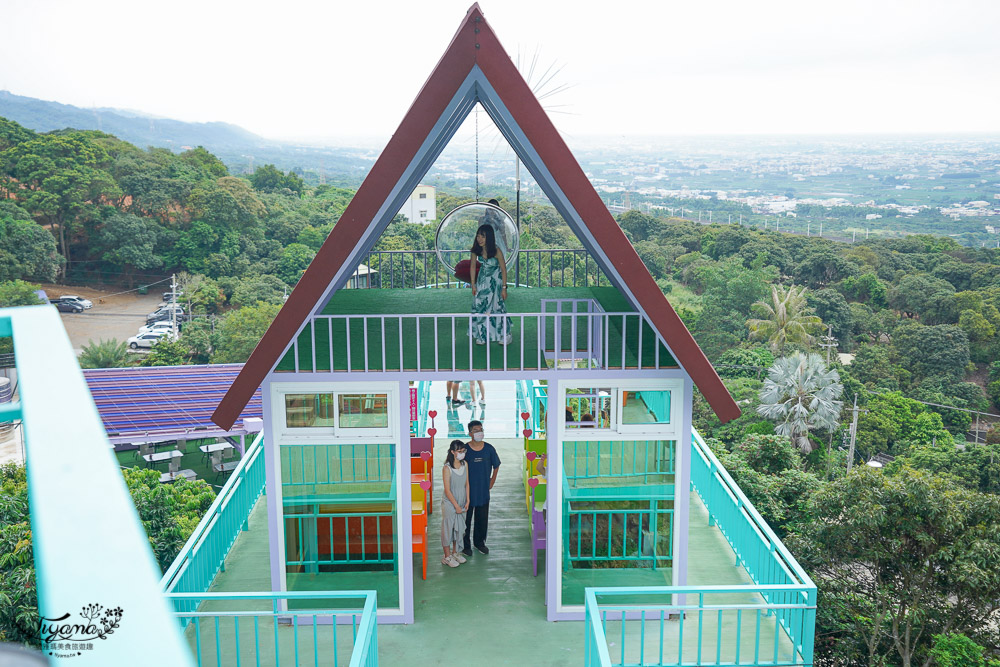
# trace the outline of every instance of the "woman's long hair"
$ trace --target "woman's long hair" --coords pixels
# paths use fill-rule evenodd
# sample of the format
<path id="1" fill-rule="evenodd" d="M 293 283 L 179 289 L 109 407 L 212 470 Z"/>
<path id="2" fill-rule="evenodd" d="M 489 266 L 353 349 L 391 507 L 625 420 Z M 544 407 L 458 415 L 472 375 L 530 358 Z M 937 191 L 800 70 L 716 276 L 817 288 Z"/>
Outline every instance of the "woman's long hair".
<path id="1" fill-rule="evenodd" d="M 476 237 L 483 233 L 485 241 L 486 258 L 491 258 L 496 256 L 497 250 L 495 231 L 492 225 L 484 224 L 479 226 L 476 233 Z M 473 245 L 471 251 L 473 255 L 482 256 L 482 249 L 474 237 Z"/>
<path id="2" fill-rule="evenodd" d="M 446 464 L 450 467 L 454 469 L 456 460 L 455 456 L 455 452 L 459 450 L 465 450 L 467 447 L 464 441 L 456 439 L 451 442 L 446 459 Z"/>

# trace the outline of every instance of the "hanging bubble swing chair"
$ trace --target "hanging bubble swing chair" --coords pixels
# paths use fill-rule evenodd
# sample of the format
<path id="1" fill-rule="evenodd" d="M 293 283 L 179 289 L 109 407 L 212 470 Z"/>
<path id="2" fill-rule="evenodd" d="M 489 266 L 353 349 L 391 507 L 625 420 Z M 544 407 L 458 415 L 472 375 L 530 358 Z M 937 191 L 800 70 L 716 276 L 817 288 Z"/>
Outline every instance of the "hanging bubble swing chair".
<path id="1" fill-rule="evenodd" d="M 501 207 L 492 203 L 475 202 L 460 205 L 447 214 L 438 226 L 435 239 L 435 251 L 441 263 L 463 283 L 469 283 L 471 279 L 470 253 L 477 231 L 481 225 L 490 225 L 494 230 L 497 246 L 503 254 L 507 267 L 513 267 L 519 248 L 519 236 L 517 226 L 512 217 Z"/>

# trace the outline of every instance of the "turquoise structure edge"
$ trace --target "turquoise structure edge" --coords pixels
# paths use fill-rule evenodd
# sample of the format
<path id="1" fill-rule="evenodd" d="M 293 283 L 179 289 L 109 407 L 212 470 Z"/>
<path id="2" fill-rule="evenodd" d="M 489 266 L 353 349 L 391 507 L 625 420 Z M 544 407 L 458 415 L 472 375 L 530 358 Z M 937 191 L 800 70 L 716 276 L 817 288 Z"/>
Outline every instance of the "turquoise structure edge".
<path id="1" fill-rule="evenodd" d="M 659 665 L 701 665 L 702 628 L 701 620 L 706 611 L 716 612 L 757 613 L 756 634 L 753 638 L 753 659 L 737 660 L 744 665 L 813 665 L 813 656 L 817 592 L 815 584 L 766 523 L 697 432 L 692 430 L 692 483 L 708 509 L 711 522 L 717 525 L 753 582 L 745 586 L 685 586 L 606 588 L 586 588 L 585 593 L 585 664 L 589 667 L 610 667 L 627 664 L 642 664 L 646 645 L 657 641 L 647 636 L 646 625 L 660 618 Z M 663 619 L 672 615 L 679 616 L 691 614 L 698 618 L 696 645 L 700 654 L 692 661 L 685 660 L 682 641 L 675 661 L 663 662 Z M 768 659 L 767 648 L 761 645 L 761 612 L 772 618 L 793 649 L 789 660 L 778 658 L 778 632 L 774 636 L 774 658 Z M 706 602 L 705 596 L 750 593 L 764 601 L 759 604 L 727 604 Z M 621 655 L 612 660 L 607 633 L 607 620 L 620 622 L 621 636 L 614 638 Z M 626 659 L 626 646 L 640 652 L 639 663 L 633 663 L 634 655 Z M 601 596 L 614 597 L 615 603 L 603 604 L 598 601 Z M 698 604 L 686 604 L 690 599 L 696 599 Z M 631 624 L 626 643 L 626 625 Z M 669 602 L 649 602 L 653 598 Z M 621 602 L 630 598 L 636 602 Z"/>
<path id="2" fill-rule="evenodd" d="M 161 664 L 192 665 L 191 653 L 159 588 L 159 570 L 66 332 L 55 307 L 42 305 L 0 309 L 0 333 L 7 331 L 13 338 L 24 436 L 31 522 L 40 614 L 49 620 L 71 615 L 63 622 L 85 622 L 80 613 L 85 606 L 97 604 L 108 610 L 122 610 L 112 635 L 89 642 L 94 648 L 69 652 L 52 651 L 47 657 L 53 665 L 131 665 L 154 646 Z"/>

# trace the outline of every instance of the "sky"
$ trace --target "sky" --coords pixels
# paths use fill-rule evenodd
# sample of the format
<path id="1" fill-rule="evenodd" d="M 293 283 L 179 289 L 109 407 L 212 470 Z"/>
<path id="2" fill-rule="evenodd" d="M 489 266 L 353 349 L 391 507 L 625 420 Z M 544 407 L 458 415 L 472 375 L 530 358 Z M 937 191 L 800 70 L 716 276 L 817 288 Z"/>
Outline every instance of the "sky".
<path id="1" fill-rule="evenodd" d="M 553 75 L 540 91 L 557 127 L 566 136 L 745 134 L 978 133 L 1000 131 L 999 39 L 1000 3 L 993 0 L 837 0 L 679 2 L 504 0 L 479 4 L 494 31 L 525 74 L 534 60 L 533 87 L 548 68 Z M 383 141 L 391 135 L 464 17 L 471 0 L 278 2 L 190 0 L 153 3 L 136 0 L 0 0 L 0 90 L 85 107 L 117 107 L 188 121 L 225 121 L 272 139 L 343 141 L 354 137 Z"/>

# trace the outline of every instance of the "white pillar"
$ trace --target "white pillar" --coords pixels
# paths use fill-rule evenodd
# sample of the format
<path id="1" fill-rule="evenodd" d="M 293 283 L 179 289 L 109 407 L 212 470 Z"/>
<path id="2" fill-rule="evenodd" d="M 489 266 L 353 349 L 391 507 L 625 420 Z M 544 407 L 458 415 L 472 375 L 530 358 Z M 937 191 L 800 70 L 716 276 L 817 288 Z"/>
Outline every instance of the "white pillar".
<path id="1" fill-rule="evenodd" d="M 680 586 L 687 585 L 688 542 L 689 533 L 690 481 L 692 434 L 693 382 L 687 376 L 684 380 L 683 391 L 682 423 L 677 446 L 675 465 L 674 535 L 673 585 Z"/>
<path id="2" fill-rule="evenodd" d="M 262 445 L 264 449 L 266 482 L 265 487 L 267 498 L 270 561 L 271 567 L 271 590 L 277 592 L 286 591 L 285 543 L 281 483 L 280 454 L 275 433 L 276 422 L 272 408 L 275 403 L 272 396 L 272 382 L 267 378 L 262 386 L 262 398 L 264 422 Z"/>
<path id="3" fill-rule="evenodd" d="M 547 617 L 549 621 L 557 620 L 556 610 L 558 593 L 561 588 L 561 573 L 562 539 L 567 536 L 562 535 L 563 520 L 562 515 L 562 444 L 559 432 L 559 416 L 564 413 L 564 405 L 559 402 L 560 381 L 553 379 L 548 381 L 547 392 L 546 431 L 547 467 L 546 471 L 547 483 L 546 542 L 545 557 Z"/>

